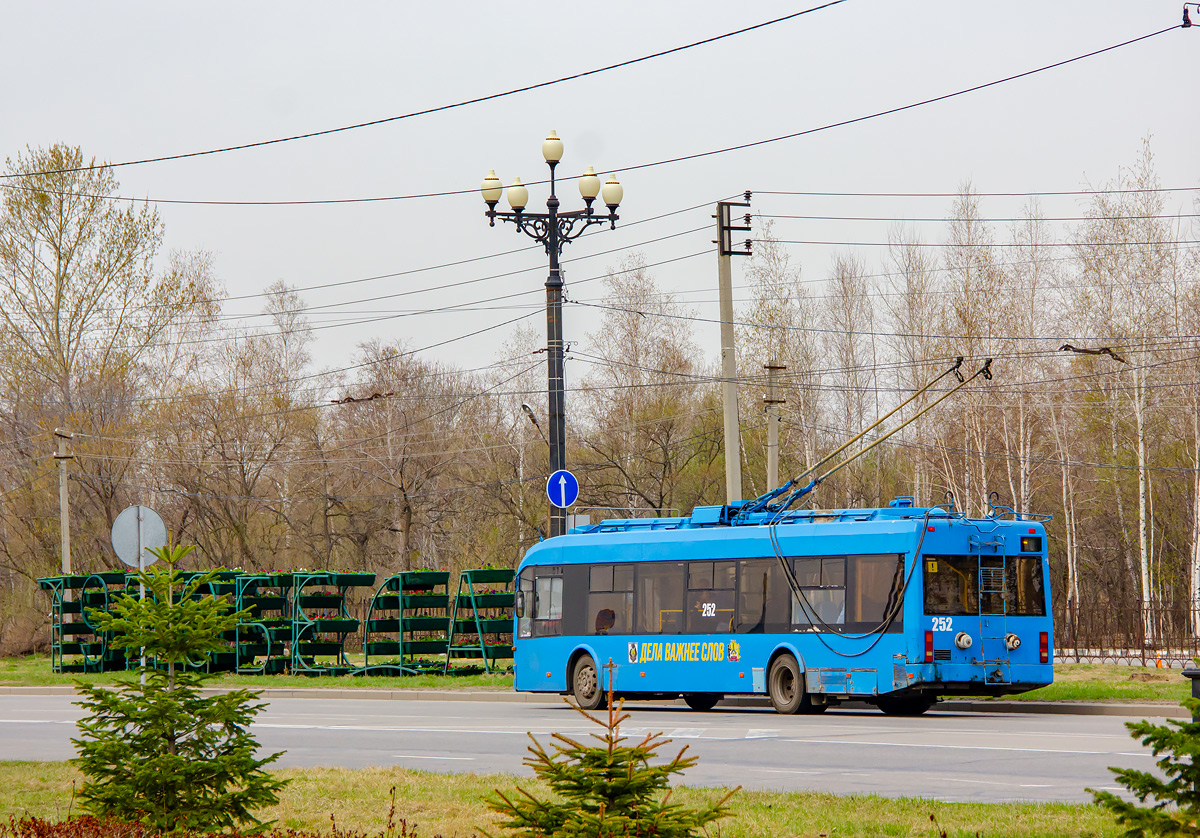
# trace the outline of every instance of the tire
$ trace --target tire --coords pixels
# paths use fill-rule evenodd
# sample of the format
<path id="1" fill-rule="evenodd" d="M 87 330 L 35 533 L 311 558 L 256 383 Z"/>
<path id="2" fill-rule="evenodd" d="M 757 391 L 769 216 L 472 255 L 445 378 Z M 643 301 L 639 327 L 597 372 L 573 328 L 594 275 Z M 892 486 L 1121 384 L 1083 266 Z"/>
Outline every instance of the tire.
<path id="1" fill-rule="evenodd" d="M 571 684 L 574 697 L 579 707 L 585 710 L 597 710 L 605 707 L 607 697 L 600 683 L 598 671 L 591 656 L 585 654 L 578 659 L 572 669 Z"/>
<path id="2" fill-rule="evenodd" d="M 884 714 L 892 716 L 904 716 L 911 717 L 920 716 L 932 708 L 936 699 L 923 696 L 912 696 L 900 698 L 882 698 L 877 701 L 877 706 Z"/>
<path id="3" fill-rule="evenodd" d="M 789 654 L 781 654 L 771 665 L 767 679 L 768 693 L 773 706 L 778 713 L 788 715 L 796 714 L 806 702 L 805 679 L 795 658 Z"/>
<path id="4" fill-rule="evenodd" d="M 724 697 L 722 694 L 710 693 L 684 693 L 682 697 L 689 708 L 696 711 L 709 711 Z"/>

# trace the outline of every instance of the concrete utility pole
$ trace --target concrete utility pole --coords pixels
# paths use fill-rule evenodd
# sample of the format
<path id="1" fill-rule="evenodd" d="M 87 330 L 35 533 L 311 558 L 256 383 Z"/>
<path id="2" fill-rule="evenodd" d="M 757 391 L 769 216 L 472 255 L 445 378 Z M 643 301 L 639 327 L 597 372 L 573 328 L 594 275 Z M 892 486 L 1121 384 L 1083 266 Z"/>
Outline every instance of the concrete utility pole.
<path id="1" fill-rule="evenodd" d="M 740 457 L 740 424 L 737 400 L 737 382 L 731 271 L 731 259 L 733 255 L 750 256 L 750 239 L 745 240 L 743 250 L 735 250 L 732 238 L 733 231 L 749 231 L 750 214 L 744 216 L 745 226 L 733 226 L 731 219 L 732 207 L 750 208 L 751 192 L 745 192 L 745 202 L 717 202 L 718 237 L 718 275 L 721 327 L 721 346 L 725 464 L 726 468 L 726 504 L 742 500 Z"/>
<path id="2" fill-rule="evenodd" d="M 71 575 L 70 540 L 68 510 L 67 463 L 74 458 L 69 451 L 69 442 L 73 438 L 70 432 L 56 427 L 54 434 L 56 441 L 56 450 L 54 457 L 58 465 L 59 481 L 61 569 L 63 575 Z"/>
<path id="3" fill-rule="evenodd" d="M 768 491 L 779 487 L 778 469 L 780 405 L 786 403 L 785 399 L 778 396 L 777 384 L 779 371 L 787 369 L 786 365 L 780 365 L 773 358 L 764 367 L 768 374 L 768 392 L 763 396 L 764 409 L 768 417 L 767 466 L 767 480 L 766 487 Z"/>

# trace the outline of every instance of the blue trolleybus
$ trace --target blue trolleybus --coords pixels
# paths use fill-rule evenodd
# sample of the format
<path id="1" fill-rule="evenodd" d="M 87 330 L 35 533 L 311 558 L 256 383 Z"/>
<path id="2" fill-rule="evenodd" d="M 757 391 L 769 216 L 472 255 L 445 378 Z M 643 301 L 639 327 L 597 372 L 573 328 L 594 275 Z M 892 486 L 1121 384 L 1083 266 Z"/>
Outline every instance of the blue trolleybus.
<path id="1" fill-rule="evenodd" d="M 816 713 L 845 700 L 867 701 L 889 714 L 915 715 L 927 711 L 942 695 L 1011 695 L 1052 682 L 1052 629 L 1046 539 L 1042 520 L 1009 512 L 983 518 L 968 518 L 949 505 L 917 509 L 909 498 L 898 498 L 884 509 L 774 510 L 759 502 L 696 508 L 686 517 L 602 521 L 531 547 L 518 569 L 514 685 L 520 691 L 571 693 L 585 709 L 602 706 L 610 676 L 614 692 L 631 699 L 682 695 L 690 707 L 705 711 L 726 695 L 766 695 L 779 713 Z"/>

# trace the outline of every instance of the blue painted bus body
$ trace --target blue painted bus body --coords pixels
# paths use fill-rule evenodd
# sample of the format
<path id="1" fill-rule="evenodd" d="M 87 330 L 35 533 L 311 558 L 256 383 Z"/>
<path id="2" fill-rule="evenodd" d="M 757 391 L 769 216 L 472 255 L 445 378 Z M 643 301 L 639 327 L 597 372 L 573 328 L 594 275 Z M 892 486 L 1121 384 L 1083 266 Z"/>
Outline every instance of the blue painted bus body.
<path id="1" fill-rule="evenodd" d="M 687 517 L 605 521 L 531 547 L 518 569 L 518 615 L 514 633 L 516 690 L 570 693 L 574 663 L 584 654 L 593 658 L 606 686 L 611 671 L 614 691 L 623 695 L 764 694 L 774 659 L 790 653 L 803 673 L 803 690 L 822 706 L 849 699 L 1012 694 L 1052 682 L 1052 629 L 1045 532 L 1041 522 L 1009 518 L 970 519 L 945 508 L 915 508 L 894 502 L 892 507 L 762 515 L 734 524 L 730 507 L 700 507 Z M 782 557 L 798 570 L 784 592 L 791 607 L 786 624 L 767 625 L 768 578 L 783 579 L 771 566 Z M 688 585 L 679 610 L 664 599 L 648 606 L 654 576 L 681 567 Z M 695 576 L 697 585 L 726 586 L 725 590 L 691 591 Z M 800 589 L 806 605 L 798 605 L 796 582 L 809 584 Z M 858 625 L 845 621 L 858 608 Z M 889 579 L 891 556 L 897 568 Z M 752 624 L 759 607 L 764 617 Z"/>

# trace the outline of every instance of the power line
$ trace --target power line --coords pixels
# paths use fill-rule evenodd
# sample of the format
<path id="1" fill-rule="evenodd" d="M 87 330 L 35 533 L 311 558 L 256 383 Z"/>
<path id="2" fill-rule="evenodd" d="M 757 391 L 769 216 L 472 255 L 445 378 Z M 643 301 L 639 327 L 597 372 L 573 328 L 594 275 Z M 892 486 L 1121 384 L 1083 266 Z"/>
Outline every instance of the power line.
<path id="1" fill-rule="evenodd" d="M 531 245 L 497 253 L 417 268 L 366 277 L 308 286 L 299 286 L 289 289 L 297 292 L 324 289 L 405 276 L 492 259 L 513 254 L 543 249 L 542 244 Z M 623 222 L 622 229 L 627 229 L 635 226 L 703 208 L 711 207 L 717 201 L 712 201 L 690 206 L 649 217 L 628 222 Z M 269 294 L 262 293 L 225 297 L 221 302 L 260 298 Z M 419 290 L 413 292 L 440 290 L 457 286 L 466 283 L 453 283 Z M 487 278 L 497 278 L 540 269 L 533 267 L 519 271 L 515 271 Z M 584 234 L 584 238 L 598 234 L 603 231 L 592 231 Z M 578 261 L 591 256 L 582 256 L 570 261 Z M 594 255 L 615 252 L 611 250 Z"/>
<path id="2" fill-rule="evenodd" d="M 1104 463 L 1046 457 L 1023 457 L 1012 454 L 972 448 L 964 448 L 911 441 L 905 441 L 898 437 L 892 437 L 882 443 L 890 447 L 947 452 L 957 454 L 968 454 L 973 457 L 983 457 L 987 459 L 1003 459 L 1015 462 L 1024 462 L 1035 465 L 1082 466 L 1108 470 L 1138 470 L 1138 465 L 1124 465 L 1113 463 Z M 812 431 L 821 431 L 835 436 L 848 435 L 846 431 L 836 427 L 784 419 L 784 424 L 797 429 Z M 1143 469 L 1150 471 L 1194 473 L 1200 470 L 1192 467 L 1147 466 Z"/>
<path id="3" fill-rule="evenodd" d="M 138 399 L 143 404 L 177 401 L 181 399 L 227 395 L 233 393 L 245 393 L 268 390 L 315 379 L 327 378 L 342 372 L 347 372 L 402 358 L 455 342 L 506 326 L 528 318 L 538 312 L 532 311 L 505 321 L 452 337 L 416 349 L 400 351 L 386 357 L 373 359 L 360 363 L 332 370 L 325 370 L 310 374 L 253 385 L 243 388 L 233 388 L 201 393 L 181 393 Z M 266 413 L 261 416 L 277 415 L 275 413 Z"/>
<path id="4" fill-rule="evenodd" d="M 1037 248 L 1066 247 L 1070 248 L 1091 247 L 1112 248 L 1134 246 L 1179 246 L 1200 244 L 1200 240 L 1161 240 L 1157 241 L 1082 242 L 1038 242 L 1034 244 L 1018 242 L 992 242 L 961 246 L 979 250 L 985 250 L 991 248 Z M 782 239 L 751 239 L 757 243 L 770 242 L 778 244 L 854 247 L 891 247 L 946 248 L 958 246 L 940 242 L 929 242 L 909 241 L 903 242 L 857 241 L 790 240 Z"/>
<path id="5" fill-rule="evenodd" d="M 377 309 L 372 310 L 374 316 L 291 329 L 287 334 L 301 334 L 411 316 L 469 311 L 473 306 L 541 293 L 542 288 L 531 288 L 496 296 L 426 309 L 404 310 L 386 315 Z M 529 268 L 427 288 L 385 295 L 367 300 L 350 301 L 356 303 L 383 300 L 521 274 L 538 269 Z M 706 249 L 681 256 L 661 260 L 629 269 L 610 271 L 571 282 L 576 286 L 643 268 L 656 267 L 710 254 L 711 250 Z M 231 333 L 225 332 L 209 337 L 199 337 L 167 342 L 144 344 L 145 348 L 167 348 L 187 345 L 224 344 L 231 339 Z M 282 331 L 260 331 L 252 326 L 244 326 L 240 335 L 235 333 L 232 337 L 242 337 L 248 339 L 273 337 L 286 333 Z M 308 308 L 303 307 L 282 312 L 286 314 L 303 313 L 340 304 L 328 304 Z M 271 312 L 248 315 L 233 315 L 219 319 L 242 319 L 274 316 Z M 655 242 L 695 232 L 706 227 L 662 237 L 645 243 Z M 616 248 L 593 256 L 622 252 L 629 248 Z"/>
<path id="6" fill-rule="evenodd" d="M 1054 69 L 1141 42 L 1180 28 L 1176 25 L 1037 68 L 956 91 L 880 111 L 774 137 L 645 163 L 612 168 L 603 167 L 606 171 L 622 173 L 683 162 L 758 147 L 867 121 L 948 100 Z M 468 189 L 445 190 L 422 193 L 364 198 L 281 201 L 205 201 L 139 198 L 122 196 L 89 196 L 110 200 L 124 200 L 148 203 L 233 206 L 240 205 L 296 205 L 353 203 L 410 200 L 470 194 L 478 191 L 478 186 Z M 131 165 L 252 147 L 359 127 L 374 123 L 364 123 L 356 126 L 246 145 L 142 160 L 110 165 Z M 0 178 L 8 178 L 89 170 L 104 167 L 100 166 L 29 173 L 3 173 Z M 846 0 L 834 0 L 834 2 L 798 13 L 802 15 Z M 1049 192 L 1045 193 L 1007 193 L 1013 195 L 1032 194 L 1085 194 L 1089 193 Z M 542 184 L 548 181 L 536 180 L 526 185 Z M 764 194 L 823 194 L 819 193 L 778 193 Z M 919 193 L 930 196 L 935 193 Z"/>
<path id="7" fill-rule="evenodd" d="M 733 326 L 821 334 L 828 334 L 869 337 L 908 338 L 975 341 L 985 342 L 992 341 L 1016 342 L 1021 341 L 1060 341 L 1063 336 L 993 335 L 950 335 L 934 333 L 908 333 L 850 330 L 816 327 L 782 325 L 733 320 Z M 610 311 L 669 319 L 709 323 L 722 323 L 721 319 L 634 309 L 619 306 L 568 300 L 576 305 Z M 1118 341 L 1121 336 L 1086 336 L 1072 335 L 1073 339 L 1084 340 Z M 1193 339 L 1198 336 L 1179 336 Z"/>
<path id="8" fill-rule="evenodd" d="M 545 270 L 544 265 L 495 275 L 426 288 L 416 289 L 373 297 L 347 301 L 292 309 L 285 313 L 304 313 L 360 303 L 374 302 L 446 289 L 493 279 L 506 277 L 538 270 Z M 711 230 L 710 223 L 703 226 L 661 236 L 655 238 L 581 256 L 570 260 L 568 265 L 588 259 L 619 253 L 696 233 Z M 432 310 L 435 311 L 456 308 L 455 305 Z M 531 292 L 539 292 L 543 289 L 531 289 Z"/>
<path id="9" fill-rule="evenodd" d="M 753 217 L 765 219 L 836 221 L 859 222 L 920 223 L 949 223 L 958 220 L 950 217 L 831 216 L 821 215 L 794 215 L 755 213 Z M 990 224 L 1003 223 L 1048 222 L 1076 222 L 1098 220 L 1090 216 L 1025 216 L 1017 217 L 978 218 L 972 220 Z M 1105 216 L 1105 221 L 1146 220 L 1162 220 L 1167 219 L 1200 218 L 1200 214 L 1164 214 L 1153 215 Z"/>
<path id="10" fill-rule="evenodd" d="M 790 20 L 846 2 L 846 0 L 832 0 L 821 5 L 715 36 L 628 60 L 534 84 L 412 112 L 340 127 L 199 151 L 175 154 L 102 165 L 0 175 L 5 178 L 91 171 L 97 168 L 114 168 L 192 158 L 272 145 L 350 131 L 447 111 L 552 86 L 648 61 L 733 37 Z"/>
<path id="11" fill-rule="evenodd" d="M 1040 67 L 942 95 L 921 100 L 900 106 L 767 139 L 744 143 L 689 155 L 684 155 L 649 163 L 609 169 L 614 172 L 627 172 L 652 167 L 693 160 L 740 150 L 744 150 L 863 122 L 944 101 L 1027 77 L 1106 53 L 1150 39 L 1183 27 L 1175 25 L 1139 37 Z"/>
<path id="12" fill-rule="evenodd" d="M 1124 188 L 1076 190 L 1004 192 L 981 192 L 972 190 L 967 194 L 971 197 L 1040 197 L 1063 196 L 1085 196 L 1099 194 L 1132 194 L 1182 192 L 1197 191 L 1200 187 L 1182 187 Z M 915 198 L 959 198 L 964 196 L 964 192 L 858 192 L 752 190 L 755 196 L 770 195 L 819 197 Z"/>

